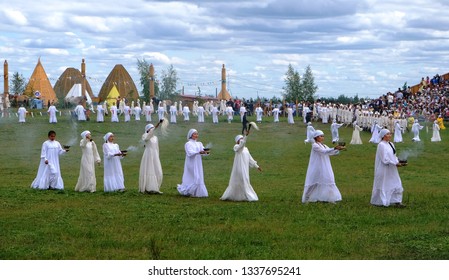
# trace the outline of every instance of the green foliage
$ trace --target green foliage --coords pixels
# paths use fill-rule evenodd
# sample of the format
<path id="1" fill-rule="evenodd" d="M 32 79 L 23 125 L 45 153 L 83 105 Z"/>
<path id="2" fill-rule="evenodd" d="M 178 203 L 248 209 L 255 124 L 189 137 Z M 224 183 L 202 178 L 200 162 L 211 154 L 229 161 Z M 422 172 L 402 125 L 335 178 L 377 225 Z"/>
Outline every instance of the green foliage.
<path id="1" fill-rule="evenodd" d="M 142 88 L 141 95 L 143 95 L 146 102 L 149 102 L 150 98 L 150 63 L 148 62 L 144 59 L 140 60 L 141 59 L 137 59 L 137 66 L 140 76 L 140 84 Z M 155 96 L 157 96 L 159 91 L 159 88 L 157 80 L 157 75 L 155 74 L 154 76 L 155 82 L 154 86 Z"/>
<path id="2" fill-rule="evenodd" d="M 25 90 L 26 85 L 26 81 L 23 75 L 18 73 L 19 72 L 15 72 L 13 75 L 12 80 L 11 78 L 10 94 L 22 94 Z"/>
<path id="3" fill-rule="evenodd" d="M 288 125 L 285 117 L 276 125 L 269 116 L 249 135 L 247 147 L 264 171 L 250 170 L 251 183 L 259 197 L 259 202 L 226 202 L 219 199 L 227 187 L 234 156 L 233 148 L 235 135 L 242 133 L 237 116 L 231 125 L 221 115 L 219 125 L 212 124 L 211 117 L 206 117 L 206 123 L 198 124 L 194 117 L 187 124 L 178 118 L 178 123 L 169 126 L 169 135 L 165 137 L 159 134 L 160 157 L 164 175 L 161 195 L 147 195 L 138 193 L 138 176 L 143 147 L 139 141 L 144 130 L 145 121 L 111 123 L 108 116 L 105 123 L 85 122 L 71 122 L 67 110 L 60 116 L 57 124 L 48 124 L 48 117 L 33 110 L 35 118 L 27 117 L 27 123 L 19 125 L 16 118 L 0 118 L 3 159 L 0 163 L 0 259 L 49 259 L 53 260 L 116 259 L 144 260 L 149 259 L 193 260 L 204 259 L 258 260 L 263 259 L 366 259 L 379 260 L 426 259 L 433 260 L 449 258 L 448 192 L 447 185 L 446 157 L 449 152 L 449 132 L 441 129 L 442 142 L 430 143 L 431 131 L 421 130 L 421 143 L 411 143 L 412 134 L 404 134 L 405 143 L 396 144 L 397 150 L 419 150 L 419 156 L 409 158 L 409 166 L 399 169 L 404 188 L 404 209 L 375 207 L 370 205 L 376 146 L 369 143 L 370 132 L 362 132 L 363 145 L 348 145 L 347 150 L 331 158 L 336 181 L 344 200 L 336 204 L 316 203 L 302 204 L 301 199 L 311 146 L 304 144 L 306 128 L 301 119 L 297 117 L 295 125 Z M 103 193 L 103 165 L 96 168 L 97 193 L 78 193 L 73 191 L 78 178 L 81 153 L 78 145 L 73 145 L 70 152 L 60 157 L 61 170 L 65 185 L 65 191 L 36 191 L 29 187 L 37 172 L 42 142 L 46 140 L 48 130 L 55 130 L 60 144 L 67 144 L 73 139 L 80 140 L 79 134 L 86 129 L 90 130 L 101 154 L 102 137 L 108 130 L 115 133 L 117 143 L 123 148 L 135 146 L 122 161 L 127 191 L 123 193 Z M 209 198 L 188 198 L 179 195 L 175 186 L 181 182 L 185 157 L 184 148 L 187 132 L 191 127 L 199 130 L 200 142 L 213 144 L 211 154 L 203 159 L 206 186 L 209 192 Z M 325 131 L 325 143 L 330 145 L 330 125 L 314 124 L 315 128 Z M 343 141 L 350 142 L 353 129 L 342 127 L 339 132 Z M 255 121 L 255 116 L 249 116 L 248 121 Z"/>
<path id="4" fill-rule="evenodd" d="M 307 101 L 312 102 L 315 100 L 315 94 L 318 88 L 315 84 L 313 74 L 310 65 L 307 66 L 304 73 L 301 81 L 299 73 L 295 70 L 291 64 L 289 64 L 288 69 L 285 75 L 285 86 L 283 87 L 285 95 L 285 98 L 287 101 L 294 102 L 298 101 L 299 102 Z"/>
<path id="5" fill-rule="evenodd" d="M 177 83 L 179 79 L 178 79 L 176 70 L 174 69 L 173 65 L 171 65 L 166 69 L 168 70 L 163 70 L 161 75 L 162 79 L 161 84 L 161 89 L 157 97 L 161 100 L 173 100 L 176 95 L 178 94 L 176 91 Z"/>

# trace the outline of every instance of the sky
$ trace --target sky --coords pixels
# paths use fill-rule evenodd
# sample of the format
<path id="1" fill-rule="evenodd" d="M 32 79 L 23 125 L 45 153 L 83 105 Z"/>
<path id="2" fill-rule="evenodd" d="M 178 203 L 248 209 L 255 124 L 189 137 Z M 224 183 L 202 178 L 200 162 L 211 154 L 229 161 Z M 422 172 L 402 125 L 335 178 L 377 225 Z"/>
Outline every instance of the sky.
<path id="1" fill-rule="evenodd" d="M 289 63 L 302 76 L 307 66 L 312 69 L 318 97 L 337 97 L 341 95 L 375 98 L 403 86 L 405 82 L 411 86 L 419 83 L 422 77 L 449 73 L 449 1 L 401 0 L 380 1 L 376 0 L 257 0 L 253 1 L 237 0 L 156 1 L 136 0 L 92 0 L 64 1 L 46 0 L 30 1 L 18 0 L 12 1 L 0 0 L 0 61 L 8 60 L 10 78 L 15 71 L 29 79 L 39 58 L 53 86 L 64 70 L 70 67 L 80 69 L 82 58 L 86 60 L 86 74 L 95 96 L 115 65 L 122 64 L 128 71 L 140 92 L 140 77 L 137 67 L 137 60 L 145 60 L 154 65 L 157 77 L 173 65 L 179 79 L 177 89 L 184 88 L 184 94 L 214 95 L 221 88 L 221 68 L 225 63 L 228 89 L 233 98 L 282 97 Z M 3 77 L 0 81 L 0 91 L 3 92 Z"/>

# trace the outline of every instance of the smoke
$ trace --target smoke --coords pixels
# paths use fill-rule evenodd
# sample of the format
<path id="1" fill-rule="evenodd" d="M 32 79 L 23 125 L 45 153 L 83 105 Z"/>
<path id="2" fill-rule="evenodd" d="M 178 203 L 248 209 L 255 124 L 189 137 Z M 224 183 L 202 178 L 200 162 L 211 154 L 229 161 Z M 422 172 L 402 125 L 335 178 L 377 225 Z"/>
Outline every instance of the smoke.
<path id="1" fill-rule="evenodd" d="M 137 151 L 138 149 L 138 147 L 134 146 L 130 146 L 126 148 L 126 151 L 131 152 Z"/>
<path id="2" fill-rule="evenodd" d="M 211 149 L 213 145 L 210 141 L 205 147 L 205 149 Z"/>
<path id="3" fill-rule="evenodd" d="M 416 145 L 411 148 L 407 148 L 407 149 L 400 152 L 399 151 L 398 159 L 401 160 L 408 160 L 408 158 L 417 158 L 423 152 L 424 146 L 423 142 L 415 142 Z"/>

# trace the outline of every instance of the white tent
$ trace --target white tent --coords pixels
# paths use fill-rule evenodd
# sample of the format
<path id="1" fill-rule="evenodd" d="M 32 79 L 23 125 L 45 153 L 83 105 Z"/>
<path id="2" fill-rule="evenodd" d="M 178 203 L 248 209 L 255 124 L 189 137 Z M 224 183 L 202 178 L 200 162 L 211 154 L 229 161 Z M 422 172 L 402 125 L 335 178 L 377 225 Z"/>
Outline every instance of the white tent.
<path id="1" fill-rule="evenodd" d="M 82 91 L 82 85 L 80 84 L 74 84 L 70 90 L 67 94 L 64 101 L 77 104 L 78 103 L 85 97 L 86 98 L 86 102 L 89 106 L 90 105 L 92 104 L 92 100 L 86 90 L 83 96 Z"/>

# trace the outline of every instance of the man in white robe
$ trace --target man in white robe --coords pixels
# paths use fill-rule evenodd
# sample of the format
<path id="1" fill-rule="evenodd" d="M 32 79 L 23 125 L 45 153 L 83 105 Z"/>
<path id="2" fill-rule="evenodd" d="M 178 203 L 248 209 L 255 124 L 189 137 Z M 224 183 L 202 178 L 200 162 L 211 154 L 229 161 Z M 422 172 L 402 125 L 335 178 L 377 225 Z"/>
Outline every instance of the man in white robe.
<path id="1" fill-rule="evenodd" d="M 41 151 L 40 162 L 37 175 L 33 182 L 32 181 L 31 187 L 35 189 L 51 189 L 64 190 L 64 183 L 60 171 L 59 156 L 69 151 L 68 149 L 63 149 L 60 143 L 56 139 L 56 131 L 49 131 L 48 136 L 48 140 L 43 143 Z"/>
<path id="2" fill-rule="evenodd" d="M 95 163 L 100 164 L 101 160 L 95 143 L 92 139 L 90 131 L 85 130 L 81 134 L 80 147 L 82 151 L 82 155 L 80 165 L 80 171 L 77 183 L 75 187 L 75 191 L 82 192 L 96 192 L 96 184 Z"/>
<path id="3" fill-rule="evenodd" d="M 239 135 L 235 137 L 235 144 L 233 149 L 235 153 L 234 161 L 228 186 L 224 193 L 220 199 L 222 200 L 241 201 L 258 201 L 258 197 L 250 183 L 249 171 L 249 167 L 256 168 L 260 171 L 262 171 L 255 160 L 252 157 L 248 149 L 245 145 L 249 131 L 245 135 L 247 136 Z"/>
<path id="4" fill-rule="evenodd" d="M 18 113 L 19 123 L 25 123 L 26 121 L 26 115 L 28 112 L 23 105 L 21 105 L 18 110 Z"/>
<path id="5" fill-rule="evenodd" d="M 374 177 L 373 187 L 371 199 L 371 204 L 378 206 L 383 206 L 387 207 L 392 204 L 403 208 L 402 202 L 403 190 L 401 179 L 400 179 L 397 167 L 403 166 L 406 164 L 400 163 L 396 155 L 396 152 L 394 144 L 390 142 L 391 138 L 391 134 L 389 130 L 383 128 L 380 132 L 381 141 L 378 144 L 375 158 Z"/>

